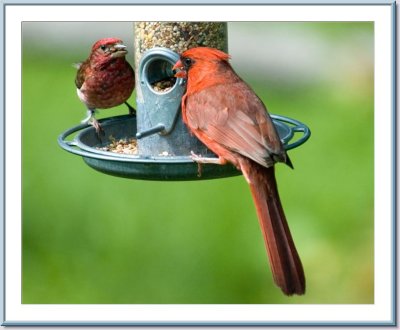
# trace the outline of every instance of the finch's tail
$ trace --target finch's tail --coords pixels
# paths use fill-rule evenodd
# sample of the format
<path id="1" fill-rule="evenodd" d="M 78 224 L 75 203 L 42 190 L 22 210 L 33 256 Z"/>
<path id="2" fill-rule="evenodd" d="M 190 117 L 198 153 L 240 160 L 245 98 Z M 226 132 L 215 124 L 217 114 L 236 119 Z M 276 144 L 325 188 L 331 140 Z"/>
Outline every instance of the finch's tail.
<path id="1" fill-rule="evenodd" d="M 278 193 L 274 171 L 274 167 L 266 168 L 247 159 L 242 166 L 242 171 L 249 181 L 252 194 L 268 254 L 275 283 L 277 284 L 286 295 L 291 295 L 296 294 L 300 295 L 305 293 L 305 278 L 302 264 L 294 244 L 285 216 Z"/>

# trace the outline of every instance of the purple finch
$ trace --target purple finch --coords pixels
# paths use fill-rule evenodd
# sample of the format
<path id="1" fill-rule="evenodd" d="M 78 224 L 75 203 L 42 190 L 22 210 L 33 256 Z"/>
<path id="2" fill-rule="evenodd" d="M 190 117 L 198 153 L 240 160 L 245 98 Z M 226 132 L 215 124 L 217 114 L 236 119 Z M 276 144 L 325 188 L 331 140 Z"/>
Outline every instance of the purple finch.
<path id="1" fill-rule="evenodd" d="M 104 38 L 95 43 L 87 60 L 82 63 L 77 65 L 78 69 L 75 81 L 79 98 L 87 106 L 87 117 L 81 122 L 91 124 L 96 128 L 97 134 L 101 129 L 100 125 L 94 116 L 95 109 L 105 109 L 114 107 L 124 103 L 127 105 L 131 114 L 135 111 L 127 102 L 132 93 L 135 86 L 135 80 L 134 71 L 125 58 L 127 52 L 126 47 L 120 39 L 114 38 Z"/>

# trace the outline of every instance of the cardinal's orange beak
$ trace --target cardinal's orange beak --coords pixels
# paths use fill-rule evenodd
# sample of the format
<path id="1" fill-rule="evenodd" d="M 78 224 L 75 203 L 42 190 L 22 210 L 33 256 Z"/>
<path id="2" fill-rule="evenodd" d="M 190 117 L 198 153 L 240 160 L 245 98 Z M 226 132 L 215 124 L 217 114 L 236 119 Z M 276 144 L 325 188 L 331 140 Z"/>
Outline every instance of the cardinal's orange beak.
<path id="1" fill-rule="evenodd" d="M 179 59 L 175 64 L 172 69 L 174 71 L 179 70 L 179 71 L 175 73 L 174 77 L 181 78 L 186 78 L 187 76 L 186 72 L 182 63 Z"/>

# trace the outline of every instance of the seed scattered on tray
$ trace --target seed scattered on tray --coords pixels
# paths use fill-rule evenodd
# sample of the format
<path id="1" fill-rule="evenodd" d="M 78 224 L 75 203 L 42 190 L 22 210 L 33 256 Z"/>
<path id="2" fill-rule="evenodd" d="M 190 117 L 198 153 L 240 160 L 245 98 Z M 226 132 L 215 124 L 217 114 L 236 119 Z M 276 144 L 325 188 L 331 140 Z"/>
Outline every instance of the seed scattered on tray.
<path id="1" fill-rule="evenodd" d="M 137 140 L 133 138 L 127 139 L 118 139 L 118 140 L 111 136 L 110 138 L 111 142 L 107 145 L 103 147 L 97 147 L 98 150 L 106 151 L 115 153 L 124 154 L 137 154 Z"/>

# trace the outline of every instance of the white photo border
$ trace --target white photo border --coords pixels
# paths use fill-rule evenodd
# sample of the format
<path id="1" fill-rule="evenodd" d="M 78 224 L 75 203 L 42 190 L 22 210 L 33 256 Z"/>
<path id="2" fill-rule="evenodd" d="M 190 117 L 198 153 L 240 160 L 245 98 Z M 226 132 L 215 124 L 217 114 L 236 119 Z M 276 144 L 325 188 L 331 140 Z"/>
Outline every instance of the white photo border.
<path id="1" fill-rule="evenodd" d="M 395 218 L 396 161 L 395 68 L 395 34 L 396 10 L 394 1 L 376 2 L 354 1 L 352 5 L 344 5 L 340 2 L 273 5 L 262 0 L 253 5 L 226 3 L 217 5 L 181 4 L 109 4 L 58 4 L 52 3 L 30 4 L 4 1 L 2 5 L 3 29 L 1 34 L 3 49 L 2 55 L 3 83 L 3 114 L 0 118 L 0 123 L 4 133 L 0 135 L 0 150 L 3 157 L 2 168 L 3 198 L 0 207 L 3 215 L 2 252 L 3 279 L 1 288 L 3 296 L 2 325 L 190 325 L 338 325 L 394 325 L 396 321 L 396 231 Z M 375 25 L 375 121 L 374 125 L 375 139 L 375 221 L 375 259 L 375 303 L 370 305 L 173 305 L 32 305 L 21 303 L 21 133 L 21 76 L 21 26 L 23 21 L 142 21 L 147 20 L 186 21 L 194 20 L 219 21 L 373 21 Z M 11 140 L 14 148 L 8 147 Z M 183 10 L 189 5 L 191 10 Z"/>

